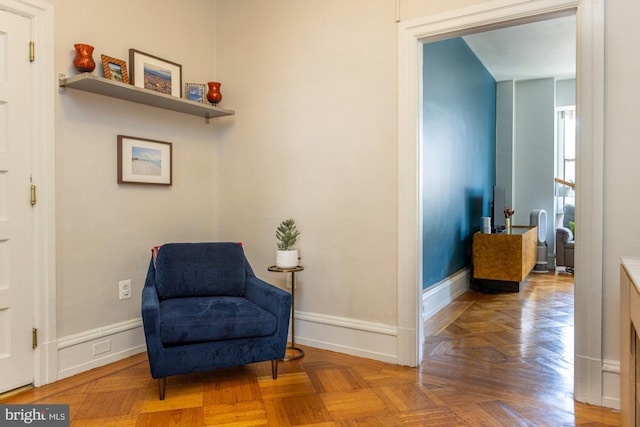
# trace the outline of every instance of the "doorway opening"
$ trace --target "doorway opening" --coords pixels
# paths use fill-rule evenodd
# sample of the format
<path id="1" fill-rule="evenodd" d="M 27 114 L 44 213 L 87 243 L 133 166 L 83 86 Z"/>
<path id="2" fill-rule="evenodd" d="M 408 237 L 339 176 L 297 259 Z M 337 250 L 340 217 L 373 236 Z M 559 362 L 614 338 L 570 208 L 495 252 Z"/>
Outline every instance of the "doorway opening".
<path id="1" fill-rule="evenodd" d="M 448 302 L 439 289 L 443 286 L 455 288 L 445 296 L 459 295 L 459 284 L 452 284 L 454 276 L 462 274 L 472 266 L 471 251 L 473 235 L 480 230 L 482 217 L 493 217 L 492 228 L 497 228 L 504 209 L 516 210 L 510 224 L 519 227 L 530 226 L 530 212 L 544 209 L 546 221 L 540 227 L 545 230 L 540 261 L 552 266 L 555 254 L 555 223 L 557 210 L 554 178 L 568 176 L 575 183 L 575 155 L 566 159 L 568 170 L 557 168 L 557 156 L 567 157 L 556 149 L 557 143 L 567 148 L 575 147 L 559 137 L 569 136 L 571 120 L 556 121 L 556 109 L 572 104 L 575 112 L 576 26 L 575 14 L 516 25 L 434 41 L 427 41 L 423 43 L 421 118 L 421 187 L 423 218 L 423 288 L 428 312 L 434 312 Z M 495 187 L 506 189 L 506 198 L 492 211 L 492 192 Z M 563 134 L 556 133 L 555 124 L 566 124 Z"/>
<path id="2" fill-rule="evenodd" d="M 592 249 L 576 252 L 576 315 L 575 378 L 575 400 L 598 405 L 602 403 L 602 342 L 601 338 L 602 288 L 602 216 L 603 198 L 601 194 L 604 108 L 603 5 L 595 0 L 551 0 L 543 2 L 524 2 L 494 7 L 480 6 L 402 23 L 399 30 L 398 135 L 398 305 L 398 358 L 400 363 L 416 366 L 422 359 L 423 332 L 421 295 L 422 285 L 422 210 L 420 179 L 421 139 L 420 118 L 422 113 L 420 104 L 421 84 L 420 74 L 422 59 L 420 46 L 426 41 L 440 40 L 479 31 L 574 14 L 577 20 L 577 114 L 581 125 L 577 133 L 581 149 L 576 181 L 581 183 L 577 189 L 576 196 L 582 247 Z M 414 306 L 416 311 L 407 310 Z"/>

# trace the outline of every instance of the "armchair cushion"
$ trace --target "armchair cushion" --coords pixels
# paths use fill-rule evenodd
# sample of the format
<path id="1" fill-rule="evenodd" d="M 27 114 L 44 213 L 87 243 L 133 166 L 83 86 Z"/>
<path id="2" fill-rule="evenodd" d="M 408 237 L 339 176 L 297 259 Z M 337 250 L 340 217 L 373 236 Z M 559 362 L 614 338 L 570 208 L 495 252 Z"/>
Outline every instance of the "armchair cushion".
<path id="1" fill-rule="evenodd" d="M 273 314 L 261 308 L 257 305 L 242 297 L 193 297 L 189 298 L 174 298 L 160 302 L 160 321 L 161 339 L 164 344 L 174 344 L 258 337 L 271 335 L 275 333 L 277 320 Z"/>
<path id="2" fill-rule="evenodd" d="M 241 246 L 236 244 L 227 244 L 214 246 L 194 243 L 175 243 L 162 246 L 157 255 L 156 264 L 155 286 L 160 300 L 177 297 L 222 296 L 243 296 L 245 291 L 245 257 Z"/>

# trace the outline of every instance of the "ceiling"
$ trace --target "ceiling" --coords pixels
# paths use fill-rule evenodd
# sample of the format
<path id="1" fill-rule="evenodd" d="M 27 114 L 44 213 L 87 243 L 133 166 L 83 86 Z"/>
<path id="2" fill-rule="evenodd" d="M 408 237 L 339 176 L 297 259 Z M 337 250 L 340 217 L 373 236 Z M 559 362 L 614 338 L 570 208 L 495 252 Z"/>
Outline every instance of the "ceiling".
<path id="1" fill-rule="evenodd" d="M 554 77 L 558 79 L 575 78 L 576 50 L 576 22 L 575 15 L 503 28 L 465 36 L 463 38 L 483 64 L 492 75 L 496 81 L 513 80 L 521 80 Z"/>

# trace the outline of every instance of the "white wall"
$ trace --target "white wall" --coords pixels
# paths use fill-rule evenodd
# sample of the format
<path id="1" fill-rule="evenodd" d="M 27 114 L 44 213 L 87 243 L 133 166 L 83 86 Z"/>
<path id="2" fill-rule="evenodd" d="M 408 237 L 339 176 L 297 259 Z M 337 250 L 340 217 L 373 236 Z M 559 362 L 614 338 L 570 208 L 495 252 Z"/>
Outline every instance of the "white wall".
<path id="1" fill-rule="evenodd" d="M 281 1 L 236 0 L 218 2 L 218 71 L 225 94 L 238 112 L 231 125 L 219 129 L 219 226 L 221 238 L 242 240 L 257 275 L 284 286 L 284 276 L 265 271 L 274 262 L 275 228 L 281 220 L 290 217 L 297 221 L 301 234 L 298 245 L 305 270 L 299 274 L 295 308 L 306 316 L 320 314 L 319 322 L 370 322 L 393 329 L 397 323 L 396 255 L 397 251 L 396 124 L 396 47 L 395 0 L 360 0 L 345 2 L 338 0 Z M 312 336 L 311 326 L 302 319 L 296 330 L 300 339 L 323 340 Z"/>
<path id="2" fill-rule="evenodd" d="M 513 225 L 530 225 L 530 214 L 533 209 L 544 209 L 547 213 L 547 237 L 548 253 L 553 256 L 554 236 L 554 197 L 555 155 L 555 79 L 535 79 L 537 80 L 505 81 L 497 83 L 497 110 L 496 169 L 496 185 L 503 186 L 507 191 L 507 202 L 516 212 L 512 221 Z"/>
<path id="3" fill-rule="evenodd" d="M 640 67 L 640 57 L 628 54 L 634 49 L 634 41 L 640 34 L 637 23 L 637 18 L 640 14 L 640 3 L 632 0 L 605 2 L 606 78 L 605 110 L 604 197 L 604 248 L 603 359 L 620 360 L 619 313 L 619 268 L 621 256 L 640 256 L 640 222 L 637 217 L 640 210 L 640 198 L 637 184 L 640 180 L 640 169 L 637 164 L 640 157 L 640 146 L 637 142 L 637 137 L 640 133 L 640 121 L 637 117 L 640 83 L 637 78 Z"/>
<path id="4" fill-rule="evenodd" d="M 516 196 L 514 204 L 514 224 L 526 225 L 530 224 L 530 212 L 535 209 L 544 209 L 547 213 L 547 235 L 546 242 L 551 247 L 549 252 L 553 253 L 554 231 L 554 202 L 555 150 L 555 82 L 554 78 L 521 81 L 515 83 L 515 112 L 516 122 L 515 126 L 514 167 L 515 187 L 514 192 Z"/>
<path id="5" fill-rule="evenodd" d="M 57 326 L 60 376 L 66 376 L 120 356 L 108 354 L 98 360 L 91 353 L 92 345 L 107 338 L 127 352 L 140 351 L 139 297 L 152 245 L 169 241 L 227 240 L 242 241 L 257 275 L 285 288 L 285 276 L 265 271 L 274 262 L 275 228 L 283 218 L 295 217 L 302 232 L 299 247 L 306 270 L 298 275 L 298 342 L 391 361 L 396 361 L 397 287 L 396 32 L 394 0 L 331 2 L 191 1 L 187 5 L 166 0 L 100 4 L 55 0 L 55 66 L 59 72 L 72 75 L 73 43 L 82 42 L 95 45 L 94 59 L 99 60 L 101 53 L 127 61 L 130 47 L 182 64 L 184 82 L 222 81 L 223 105 L 236 110 L 238 115 L 207 125 L 201 119 L 71 90 L 56 96 L 57 182 Z M 116 137 L 119 133 L 174 143 L 174 184 L 171 188 L 116 185 Z M 134 299 L 118 301 L 117 281 L 132 278 Z"/>
<path id="6" fill-rule="evenodd" d="M 69 89 L 61 95 L 56 93 L 56 170 L 57 278 L 57 335 L 60 340 L 140 317 L 140 296 L 152 245 L 169 241 L 208 240 L 216 237 L 216 168 L 214 125 L 206 125 L 203 119 Z M 84 2 L 69 0 L 55 0 L 55 72 L 72 75 L 73 43 L 83 42 L 96 46 L 93 57 L 99 65 L 93 73 L 101 75 L 100 55 L 104 54 L 128 61 L 128 48 L 134 48 L 182 64 L 184 81 L 203 82 L 214 79 L 215 35 L 215 6 L 208 0 L 191 0 L 188 6 L 170 0 L 138 1 Z M 120 134 L 173 142 L 173 187 L 118 185 L 116 181 L 116 138 Z M 118 280 L 132 279 L 133 299 L 118 300 Z"/>
<path id="7" fill-rule="evenodd" d="M 514 202 L 513 192 L 514 190 L 514 164 L 515 114 L 514 102 L 515 100 L 515 83 L 513 80 L 497 82 L 496 87 L 496 185 L 505 188 L 506 201 L 509 206 L 514 207 Z"/>
<path id="8" fill-rule="evenodd" d="M 564 79 L 562 80 L 556 80 L 556 107 L 576 106 L 576 79 Z"/>
<path id="9" fill-rule="evenodd" d="M 555 80 L 555 94 L 552 88 L 552 79 L 515 82 L 511 81 L 497 82 L 496 185 L 505 187 L 508 204 L 516 209 L 515 223 L 527 226 L 530 222 L 529 215 L 532 209 L 544 208 L 547 212 L 547 240 L 550 269 L 553 265 L 553 259 L 555 252 L 555 231 L 554 226 L 555 214 L 553 190 L 548 184 L 555 176 L 556 153 L 555 144 L 555 107 L 575 105 L 576 79 Z M 541 133 L 542 126 L 552 126 Z M 555 106 L 552 99 L 545 99 L 555 95 Z M 516 112 L 516 99 L 520 109 Z M 514 128 L 523 125 L 526 129 Z M 540 90 L 537 86 L 543 86 L 545 90 Z M 515 181 L 518 186 L 514 189 Z"/>

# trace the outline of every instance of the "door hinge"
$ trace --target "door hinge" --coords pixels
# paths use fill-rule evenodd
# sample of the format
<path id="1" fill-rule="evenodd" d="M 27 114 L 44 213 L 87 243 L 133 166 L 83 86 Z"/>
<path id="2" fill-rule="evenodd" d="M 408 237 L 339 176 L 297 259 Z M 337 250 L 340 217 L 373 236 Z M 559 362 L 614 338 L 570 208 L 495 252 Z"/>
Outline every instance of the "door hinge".
<path id="1" fill-rule="evenodd" d="M 36 186 L 32 184 L 31 187 L 31 195 L 30 193 L 31 199 L 31 204 L 32 206 L 36 204 L 37 201 L 36 194 L 37 187 Z"/>
<path id="2" fill-rule="evenodd" d="M 32 328 L 32 348 L 34 349 L 37 347 L 38 343 L 38 332 L 37 328 Z"/>
<path id="3" fill-rule="evenodd" d="M 35 60 L 35 43 L 32 41 L 30 41 L 29 44 L 29 56 L 30 62 L 34 62 Z"/>

